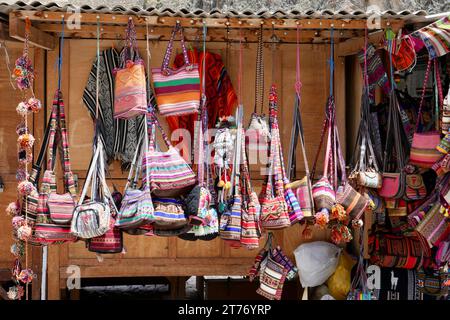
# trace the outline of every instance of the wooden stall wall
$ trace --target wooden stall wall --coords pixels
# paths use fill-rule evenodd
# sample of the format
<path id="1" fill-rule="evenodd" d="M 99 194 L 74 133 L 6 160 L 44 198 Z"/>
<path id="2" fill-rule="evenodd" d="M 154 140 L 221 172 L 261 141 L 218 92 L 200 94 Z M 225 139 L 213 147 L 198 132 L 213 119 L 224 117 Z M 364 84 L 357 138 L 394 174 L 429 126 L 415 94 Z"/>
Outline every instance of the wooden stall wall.
<path id="1" fill-rule="evenodd" d="M 211 275 L 245 275 L 258 250 L 232 249 L 219 239 L 208 242 L 190 242 L 172 238 L 136 236 L 125 235 L 126 255 L 104 255 L 104 262 L 99 262 L 94 254 L 87 250 L 83 242 L 49 247 L 48 268 L 48 299 L 60 298 L 60 289 L 66 288 L 66 280 L 69 275 L 67 267 L 71 265 L 81 266 L 81 277 L 105 277 Z M 93 130 L 93 122 L 82 100 L 83 91 L 96 53 L 96 40 L 68 39 L 64 42 L 62 89 L 68 121 L 72 168 L 82 186 L 90 159 Z M 301 49 L 302 111 L 308 160 L 311 167 L 317 150 L 329 88 L 329 76 L 327 60 L 329 56 L 329 45 L 312 45 L 302 44 Z M 278 47 L 273 60 L 270 47 L 264 48 L 265 80 L 264 112 L 268 112 L 268 91 L 273 80 L 277 86 L 279 95 L 279 113 L 282 144 L 286 161 L 290 139 L 294 99 L 295 65 L 296 58 L 295 45 L 283 44 Z M 14 109 L 19 97 L 11 95 L 0 103 L 2 114 L 8 116 L 0 117 L 3 142 L 1 146 L 6 149 L 1 154 L 4 159 L 1 163 L 2 171 L 9 170 L 7 185 L 8 190 L 15 190 L 15 153 L 10 151 L 15 144 L 15 123 L 8 119 L 17 118 Z M 246 126 L 253 111 L 256 51 L 256 44 L 249 44 L 244 46 L 243 59 L 243 100 Z M 335 89 L 339 130 L 342 137 L 341 141 L 345 141 L 345 69 L 344 58 L 336 56 Z M 227 54 L 225 43 L 210 42 L 207 49 L 222 55 L 236 90 L 238 70 L 238 44 L 231 45 Z M 287 230 L 275 232 L 275 240 L 289 255 L 301 242 L 302 227 L 297 225 Z M 48 110 L 57 85 L 57 64 L 58 50 L 47 52 L 46 87 Z M 10 221 L 5 215 L 0 215 L 1 228 L 0 247 L 0 261 L 10 261 L 9 247 Z M 152 67 L 160 66 L 167 42 L 151 42 Z M 121 189 L 125 183 L 126 172 L 121 172 L 119 163 L 113 163 L 110 168 L 113 182 Z M 260 174 L 261 164 L 251 165 L 253 181 L 259 190 L 262 180 Z M 305 175 L 301 151 L 297 148 L 297 178 Z M 15 197 L 9 191 L 2 196 L 2 209 Z M 315 230 L 314 240 L 325 239 L 328 232 Z M 106 40 L 101 42 L 102 50 L 113 46 L 113 41 Z M 44 119 L 42 114 L 39 123 L 38 137 L 42 136 Z M 2 78 L 0 83 L 3 92 L 8 82 Z M 18 48 L 11 55 L 15 57 L 21 53 Z M 145 48 L 145 42 L 139 42 L 139 48 Z M 321 159 L 318 165 L 319 172 L 322 167 Z M 141 50 L 141 55 L 145 58 L 145 50 Z M 272 63 L 275 76 L 272 80 Z M 0 76 L 7 74 L 1 69 Z"/>

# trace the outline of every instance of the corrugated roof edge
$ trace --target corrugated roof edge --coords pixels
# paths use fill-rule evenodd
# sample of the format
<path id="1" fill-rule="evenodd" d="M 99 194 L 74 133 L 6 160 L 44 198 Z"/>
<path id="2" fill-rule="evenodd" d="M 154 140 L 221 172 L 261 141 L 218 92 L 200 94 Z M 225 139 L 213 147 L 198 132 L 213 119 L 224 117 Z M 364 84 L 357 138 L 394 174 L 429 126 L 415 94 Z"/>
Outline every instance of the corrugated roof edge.
<path id="1" fill-rule="evenodd" d="M 218 9 L 213 9 L 210 11 L 205 11 L 201 9 L 197 9 L 192 11 L 186 8 L 182 8 L 175 10 L 169 7 L 160 8 L 152 7 L 143 8 L 139 6 L 132 6 L 128 7 L 121 5 L 117 5 L 110 7 L 106 5 L 101 5 L 94 7 L 87 5 L 83 5 L 79 7 L 81 12 L 92 13 L 115 13 L 141 15 L 171 16 L 190 17 L 209 17 L 214 18 L 229 17 L 252 18 L 315 18 L 319 17 L 328 18 L 366 18 L 373 14 L 373 11 L 366 12 L 361 10 L 350 11 L 342 10 L 337 11 L 329 10 L 316 10 L 310 9 L 301 11 L 295 8 L 287 11 L 283 10 L 272 11 L 264 9 L 255 12 L 250 9 L 239 11 L 231 9 L 226 11 Z M 0 12 L 6 14 L 14 10 L 49 11 L 64 11 L 77 8 L 69 4 L 62 6 L 54 2 L 43 4 L 37 0 L 30 3 L 26 3 L 22 1 L 18 1 L 14 3 L 0 2 Z M 423 10 L 412 11 L 406 10 L 399 11 L 387 10 L 381 12 L 381 16 L 385 17 L 406 19 L 416 17 L 423 17 L 430 13 Z M 450 10 L 450 2 L 449 4 L 447 9 Z"/>

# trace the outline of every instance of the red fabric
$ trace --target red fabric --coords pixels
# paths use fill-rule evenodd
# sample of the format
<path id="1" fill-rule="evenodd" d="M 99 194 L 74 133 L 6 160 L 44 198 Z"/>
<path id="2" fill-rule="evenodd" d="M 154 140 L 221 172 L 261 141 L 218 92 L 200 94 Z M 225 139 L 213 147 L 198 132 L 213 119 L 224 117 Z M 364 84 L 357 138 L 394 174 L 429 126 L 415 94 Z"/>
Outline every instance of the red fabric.
<path id="1" fill-rule="evenodd" d="M 214 127 L 216 122 L 219 117 L 226 116 L 233 114 L 237 105 L 237 96 L 234 90 L 229 76 L 226 70 L 220 55 L 206 51 L 206 90 L 208 117 L 208 128 Z M 196 115 L 176 116 L 167 117 L 168 124 L 171 131 L 179 128 L 188 129 L 192 135 L 194 131 L 194 124 L 198 116 Z M 203 72 L 203 52 L 199 52 L 195 49 L 193 50 L 189 49 L 188 54 L 189 58 L 192 63 L 198 63 L 200 71 L 200 79 L 203 80 L 202 70 Z M 173 68 L 180 68 L 184 63 L 182 52 L 175 57 Z"/>

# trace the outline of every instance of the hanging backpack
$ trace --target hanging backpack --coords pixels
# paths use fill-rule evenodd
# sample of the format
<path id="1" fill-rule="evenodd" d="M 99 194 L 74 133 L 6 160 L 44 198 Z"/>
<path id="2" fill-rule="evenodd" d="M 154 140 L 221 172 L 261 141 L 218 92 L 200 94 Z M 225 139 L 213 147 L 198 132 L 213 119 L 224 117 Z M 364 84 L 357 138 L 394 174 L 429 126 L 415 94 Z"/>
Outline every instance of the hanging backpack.
<path id="1" fill-rule="evenodd" d="M 105 180 L 104 159 L 103 143 L 98 139 L 95 152 L 93 156 L 78 204 L 74 210 L 71 226 L 71 232 L 79 238 L 88 239 L 104 235 L 110 228 L 110 221 L 111 217 L 110 206 L 115 205 Z M 92 179 L 91 190 L 91 197 L 89 201 L 85 202 L 86 193 Z"/>

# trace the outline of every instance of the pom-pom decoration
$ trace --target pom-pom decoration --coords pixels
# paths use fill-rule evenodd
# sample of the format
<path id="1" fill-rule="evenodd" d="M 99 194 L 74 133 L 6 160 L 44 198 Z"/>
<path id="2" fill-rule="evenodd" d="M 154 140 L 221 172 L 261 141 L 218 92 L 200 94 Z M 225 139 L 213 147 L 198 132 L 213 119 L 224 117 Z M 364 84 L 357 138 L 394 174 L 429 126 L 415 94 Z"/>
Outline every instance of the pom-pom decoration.
<path id="1" fill-rule="evenodd" d="M 331 230 L 331 239 L 333 243 L 337 244 L 346 243 L 350 242 L 353 238 L 350 231 L 348 227 L 342 224 L 337 224 L 333 226 Z"/>
<path id="2" fill-rule="evenodd" d="M 25 241 L 26 241 L 31 238 L 32 234 L 32 228 L 26 224 L 22 226 L 17 230 L 17 236 L 20 240 Z"/>
<path id="3" fill-rule="evenodd" d="M 25 284 L 27 283 L 31 283 L 36 276 L 32 270 L 30 269 L 22 269 L 17 277 L 17 281 L 18 280 Z"/>
<path id="4" fill-rule="evenodd" d="M 30 89 L 33 81 L 34 81 L 34 70 L 32 65 L 32 61 L 30 60 L 26 54 L 24 54 L 16 60 L 15 65 L 12 76 L 16 81 L 18 88 L 22 90 Z"/>
<path id="5" fill-rule="evenodd" d="M 327 210 L 328 209 L 322 209 L 321 211 L 315 214 L 315 225 L 322 229 L 324 229 L 327 225 L 329 221 L 329 214 Z"/>
<path id="6" fill-rule="evenodd" d="M 32 134 L 28 134 L 28 133 L 19 136 L 17 141 L 20 149 L 30 149 L 33 147 L 35 140 L 34 136 Z"/>
<path id="7" fill-rule="evenodd" d="M 19 182 L 26 180 L 29 178 L 29 175 L 27 171 L 23 168 L 18 168 L 16 172 L 16 180 Z"/>
<path id="8" fill-rule="evenodd" d="M 5 211 L 10 216 L 16 216 L 20 214 L 20 206 L 18 202 L 17 201 L 9 203 Z"/>
<path id="9" fill-rule="evenodd" d="M 24 291 L 23 287 L 18 285 L 19 286 L 16 286 L 10 287 L 7 293 L 8 298 L 11 300 L 21 300 L 21 299 L 24 295 Z"/>
<path id="10" fill-rule="evenodd" d="M 17 189 L 19 194 L 23 196 L 27 196 L 31 194 L 35 189 L 34 185 L 30 181 L 24 180 L 19 183 Z"/>
<path id="11" fill-rule="evenodd" d="M 17 105 L 16 110 L 17 114 L 23 117 L 28 116 L 26 115 L 30 112 L 28 106 L 26 102 L 21 102 Z"/>
<path id="12" fill-rule="evenodd" d="M 40 111 L 42 107 L 41 102 L 40 100 L 35 98 L 36 97 L 32 97 L 28 100 L 27 104 L 28 106 L 28 110 L 34 113 L 36 113 Z"/>
<path id="13" fill-rule="evenodd" d="M 18 230 L 21 226 L 25 225 L 25 221 L 24 217 L 20 216 L 14 216 L 12 219 L 12 225 L 14 229 Z"/>
<path id="14" fill-rule="evenodd" d="M 330 216 L 330 220 L 337 220 L 341 222 L 343 222 L 347 220 L 348 216 L 343 206 L 339 204 L 337 204 L 332 207 L 332 208 Z"/>

